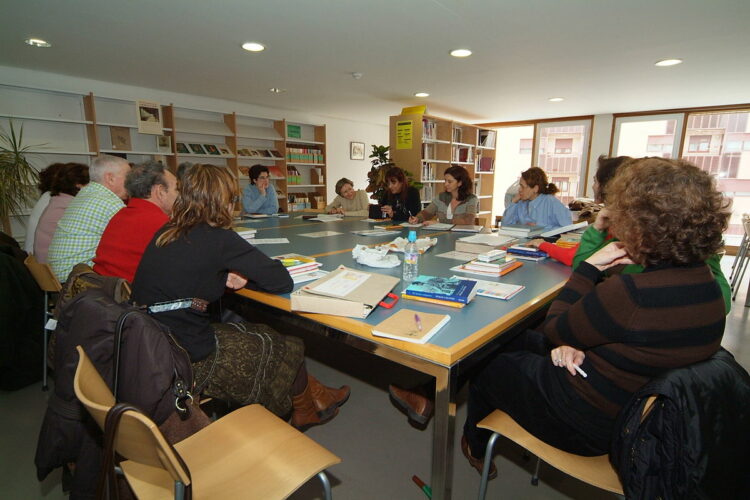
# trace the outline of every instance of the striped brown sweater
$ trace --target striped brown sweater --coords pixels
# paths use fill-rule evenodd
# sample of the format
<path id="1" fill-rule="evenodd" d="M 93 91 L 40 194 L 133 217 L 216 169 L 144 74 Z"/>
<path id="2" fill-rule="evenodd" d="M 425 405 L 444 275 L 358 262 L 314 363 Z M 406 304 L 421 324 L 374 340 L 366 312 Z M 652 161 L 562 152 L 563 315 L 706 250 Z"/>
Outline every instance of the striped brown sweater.
<path id="1" fill-rule="evenodd" d="M 641 274 L 616 275 L 601 282 L 603 274 L 585 261 L 577 269 L 550 308 L 542 331 L 553 345 L 568 345 L 585 352 L 585 359 L 581 367 L 589 377 L 571 376 L 565 369 L 555 368 L 557 377 L 564 376 L 577 393 L 605 414 L 614 418 L 632 394 L 649 380 L 667 370 L 707 359 L 719 349 L 725 322 L 725 307 L 720 290 L 709 268 L 703 263 L 690 266 L 649 268 Z"/>

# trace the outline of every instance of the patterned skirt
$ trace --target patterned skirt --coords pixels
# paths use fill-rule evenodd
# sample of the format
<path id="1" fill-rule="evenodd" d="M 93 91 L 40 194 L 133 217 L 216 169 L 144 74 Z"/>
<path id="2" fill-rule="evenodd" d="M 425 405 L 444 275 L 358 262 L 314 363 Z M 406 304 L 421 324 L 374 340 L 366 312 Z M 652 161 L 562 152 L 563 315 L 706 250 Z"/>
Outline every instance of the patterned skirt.
<path id="1" fill-rule="evenodd" d="M 217 339 L 217 350 L 206 358 L 193 364 L 196 387 L 205 384 L 203 394 L 236 404 L 243 405 L 258 403 L 277 415 L 282 416 L 287 415 L 292 408 L 291 388 L 300 367 L 304 359 L 304 346 L 301 339 L 280 334 L 266 325 L 242 321 L 237 323 L 223 323 L 211 324 Z"/>

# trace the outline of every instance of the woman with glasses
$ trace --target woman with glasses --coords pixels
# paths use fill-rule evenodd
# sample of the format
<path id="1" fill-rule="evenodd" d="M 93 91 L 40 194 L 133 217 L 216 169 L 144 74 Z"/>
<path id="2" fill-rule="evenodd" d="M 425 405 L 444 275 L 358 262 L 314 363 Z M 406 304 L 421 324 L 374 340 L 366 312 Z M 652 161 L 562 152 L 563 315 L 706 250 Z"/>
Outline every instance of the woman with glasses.
<path id="1" fill-rule="evenodd" d="M 247 214 L 267 214 L 269 215 L 277 213 L 279 209 L 278 198 L 275 189 L 270 182 L 270 174 L 268 169 L 265 165 L 255 164 L 249 170 L 250 183 L 244 188 L 242 198 L 243 212 Z"/>
<path id="2" fill-rule="evenodd" d="M 227 289 L 247 288 L 272 293 L 289 293 L 293 286 L 292 279 L 280 261 L 269 258 L 232 230 L 233 200 L 238 189 L 237 181 L 227 169 L 212 165 L 195 165 L 185 173 L 170 222 L 157 232 L 144 253 L 134 278 L 132 300 L 142 305 L 188 300 L 186 306 L 154 314 L 155 318 L 167 326 L 191 358 L 196 386 L 205 386 L 204 394 L 240 405 L 260 403 L 279 416 L 287 415 L 291 409 L 292 425 L 301 429 L 327 422 L 338 414 L 339 408 L 349 397 L 350 387 L 328 388 L 306 373 L 303 342 L 298 338 L 282 335 L 265 325 L 240 321 L 228 324 L 213 322 L 205 305 L 219 300 Z"/>

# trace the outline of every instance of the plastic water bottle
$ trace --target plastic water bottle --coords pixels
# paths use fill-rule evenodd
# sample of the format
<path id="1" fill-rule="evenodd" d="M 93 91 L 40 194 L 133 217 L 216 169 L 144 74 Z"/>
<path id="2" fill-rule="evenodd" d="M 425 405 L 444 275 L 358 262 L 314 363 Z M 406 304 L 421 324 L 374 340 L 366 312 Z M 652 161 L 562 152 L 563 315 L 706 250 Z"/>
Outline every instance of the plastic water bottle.
<path id="1" fill-rule="evenodd" d="M 408 241 L 404 249 L 403 274 L 402 275 L 403 280 L 408 283 L 414 280 L 418 277 L 418 264 L 419 254 L 416 243 L 416 231 L 409 231 Z"/>

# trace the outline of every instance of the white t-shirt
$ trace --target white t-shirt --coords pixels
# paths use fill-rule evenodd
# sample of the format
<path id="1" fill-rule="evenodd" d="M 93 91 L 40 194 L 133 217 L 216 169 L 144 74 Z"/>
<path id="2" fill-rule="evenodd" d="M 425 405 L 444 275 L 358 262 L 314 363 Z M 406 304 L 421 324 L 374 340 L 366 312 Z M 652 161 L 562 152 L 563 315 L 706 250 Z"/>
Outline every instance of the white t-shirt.
<path id="1" fill-rule="evenodd" d="M 24 245 L 24 250 L 28 253 L 33 253 L 35 232 L 39 221 L 50 200 L 51 196 L 49 191 L 43 193 L 33 208 L 28 218 L 26 234 Z"/>

